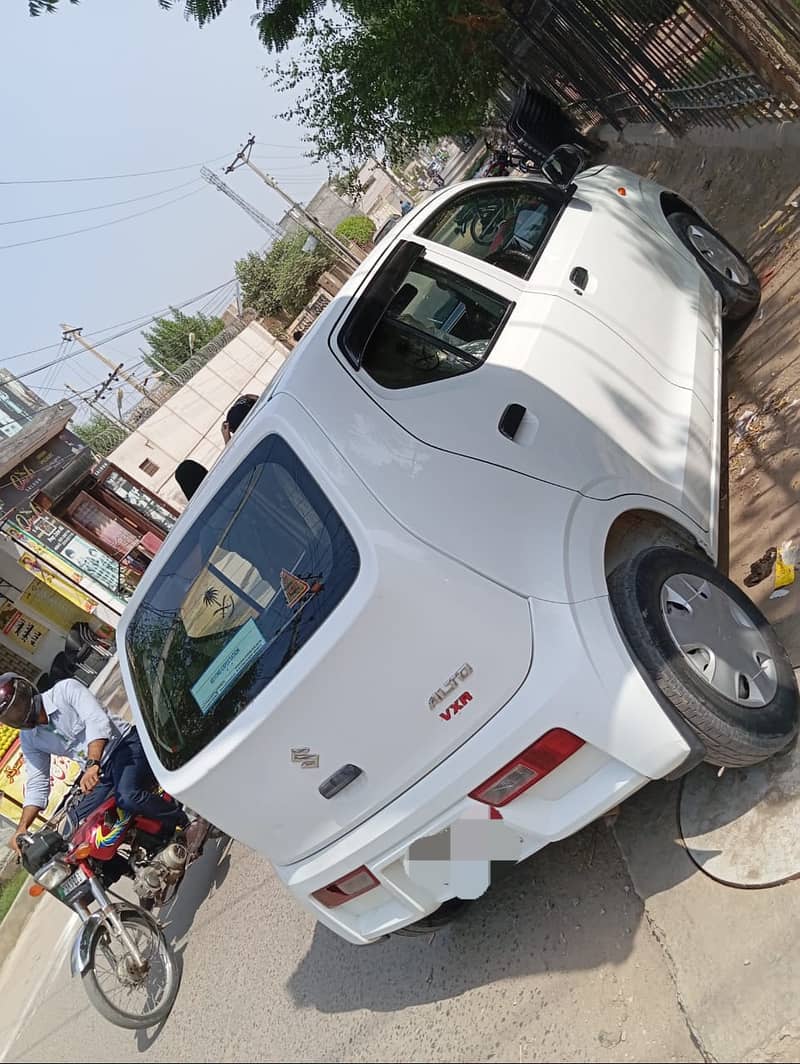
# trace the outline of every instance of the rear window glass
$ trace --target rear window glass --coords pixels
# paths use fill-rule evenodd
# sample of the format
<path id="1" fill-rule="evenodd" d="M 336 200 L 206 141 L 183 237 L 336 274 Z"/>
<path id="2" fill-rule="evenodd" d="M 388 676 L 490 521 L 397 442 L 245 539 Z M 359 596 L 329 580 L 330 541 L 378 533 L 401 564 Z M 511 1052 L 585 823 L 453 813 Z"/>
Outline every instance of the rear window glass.
<path id="1" fill-rule="evenodd" d="M 356 578 L 360 562 L 353 539 L 309 472 L 282 438 L 270 435 L 249 456 L 192 525 L 136 611 L 127 631 L 126 645 L 136 693 L 148 732 L 164 767 L 179 768 L 220 733 L 284 667 L 338 605 Z"/>

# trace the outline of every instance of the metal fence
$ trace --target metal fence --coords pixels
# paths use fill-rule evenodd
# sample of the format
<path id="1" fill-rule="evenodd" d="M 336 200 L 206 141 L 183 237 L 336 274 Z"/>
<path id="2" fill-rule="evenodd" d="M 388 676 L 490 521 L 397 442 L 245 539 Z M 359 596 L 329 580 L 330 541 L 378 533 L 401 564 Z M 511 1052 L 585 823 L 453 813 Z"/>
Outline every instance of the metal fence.
<path id="1" fill-rule="evenodd" d="M 749 60 L 746 35 L 721 25 L 701 3 L 680 3 L 675 0 L 506 0 L 505 6 L 515 30 L 502 45 L 513 82 L 524 80 L 556 95 L 580 125 L 608 121 L 618 126 L 628 122 L 657 122 L 678 133 L 693 125 L 734 125 L 760 120 L 778 120 L 793 116 L 795 105 L 775 88 L 775 79 L 764 77 L 764 65 Z M 752 18 L 757 8 L 761 42 L 800 56 L 800 10 L 789 0 L 747 0 Z"/>

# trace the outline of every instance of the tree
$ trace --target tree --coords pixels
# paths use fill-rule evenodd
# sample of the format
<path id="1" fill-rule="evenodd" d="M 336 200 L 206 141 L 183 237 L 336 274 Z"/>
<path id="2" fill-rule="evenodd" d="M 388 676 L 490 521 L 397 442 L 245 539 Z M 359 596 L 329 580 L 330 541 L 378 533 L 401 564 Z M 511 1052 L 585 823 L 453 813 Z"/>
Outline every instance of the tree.
<path id="1" fill-rule="evenodd" d="M 434 4 L 427 0 L 346 0 L 338 17 L 319 17 L 303 26 L 298 57 L 277 70 L 277 84 L 282 90 L 301 93 L 298 102 L 281 116 L 302 123 L 316 143 L 316 155 L 344 159 L 361 159 L 380 152 L 381 146 L 390 145 L 394 156 L 413 151 L 419 145 L 446 135 L 469 131 L 482 124 L 506 63 L 497 45 L 509 24 L 501 0 L 447 0 Z"/>
<path id="2" fill-rule="evenodd" d="M 304 250 L 309 234 L 301 230 L 275 242 L 266 254 L 251 252 L 244 258 L 236 262 L 235 269 L 242 288 L 243 299 L 246 306 L 251 307 L 261 316 L 284 316 L 290 321 L 303 309 L 311 295 L 318 279 L 330 262 L 330 253 L 320 244 L 313 250 Z"/>
<path id="3" fill-rule="evenodd" d="M 224 322 L 219 317 L 207 317 L 201 313 L 188 315 L 177 309 L 172 308 L 171 317 L 156 318 L 151 328 L 142 332 L 151 349 L 151 355 L 145 354 L 145 361 L 155 369 L 175 370 L 190 358 L 192 354 L 216 336 L 224 327 Z"/>
<path id="4" fill-rule="evenodd" d="M 359 179 L 360 168 L 356 165 L 329 176 L 329 186 L 341 197 L 355 204 L 363 194 L 365 190 Z"/>
<path id="5" fill-rule="evenodd" d="M 357 215 L 345 219 L 335 227 L 334 235 L 345 241 L 352 241 L 363 248 L 370 243 L 376 231 L 375 222 L 363 215 Z"/>
<path id="6" fill-rule="evenodd" d="M 73 425 L 74 432 L 96 455 L 107 456 L 126 439 L 127 433 L 118 425 L 102 414 L 92 414 L 88 421 Z"/>

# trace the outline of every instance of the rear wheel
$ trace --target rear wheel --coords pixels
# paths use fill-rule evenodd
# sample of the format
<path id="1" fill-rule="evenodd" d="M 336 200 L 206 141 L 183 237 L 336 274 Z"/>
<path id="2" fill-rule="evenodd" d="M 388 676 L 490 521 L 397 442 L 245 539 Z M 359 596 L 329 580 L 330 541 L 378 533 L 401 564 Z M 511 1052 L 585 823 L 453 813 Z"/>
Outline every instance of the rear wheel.
<path id="1" fill-rule="evenodd" d="M 687 212 L 676 212 L 668 216 L 668 222 L 684 244 L 692 253 L 722 298 L 724 317 L 730 321 L 739 321 L 752 315 L 760 303 L 760 284 L 752 268 L 740 253 L 717 231 L 696 216 Z"/>
<path id="2" fill-rule="evenodd" d="M 403 936 L 416 936 L 427 935 L 448 925 L 465 913 L 473 902 L 463 899 L 453 898 L 445 902 L 431 914 L 395 932 L 395 934 Z"/>
<path id="3" fill-rule="evenodd" d="M 704 558 L 670 547 L 651 548 L 625 561 L 609 576 L 609 591 L 621 630 L 638 665 L 659 698 L 668 701 L 698 735 L 706 747 L 706 760 L 721 766 L 737 767 L 757 763 L 784 749 L 798 735 L 798 692 L 789 658 L 764 616 L 745 594 Z"/>

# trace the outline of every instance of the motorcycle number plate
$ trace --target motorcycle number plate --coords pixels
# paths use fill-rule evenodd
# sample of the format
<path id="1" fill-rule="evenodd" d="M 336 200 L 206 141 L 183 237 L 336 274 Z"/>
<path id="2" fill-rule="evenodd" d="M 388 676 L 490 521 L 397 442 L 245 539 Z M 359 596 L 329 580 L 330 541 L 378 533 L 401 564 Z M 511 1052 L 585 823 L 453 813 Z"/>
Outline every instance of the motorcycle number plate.
<path id="1" fill-rule="evenodd" d="M 79 868 L 64 880 L 57 889 L 58 895 L 62 898 L 67 897 L 83 884 L 87 879 L 86 873 L 80 868 Z"/>

